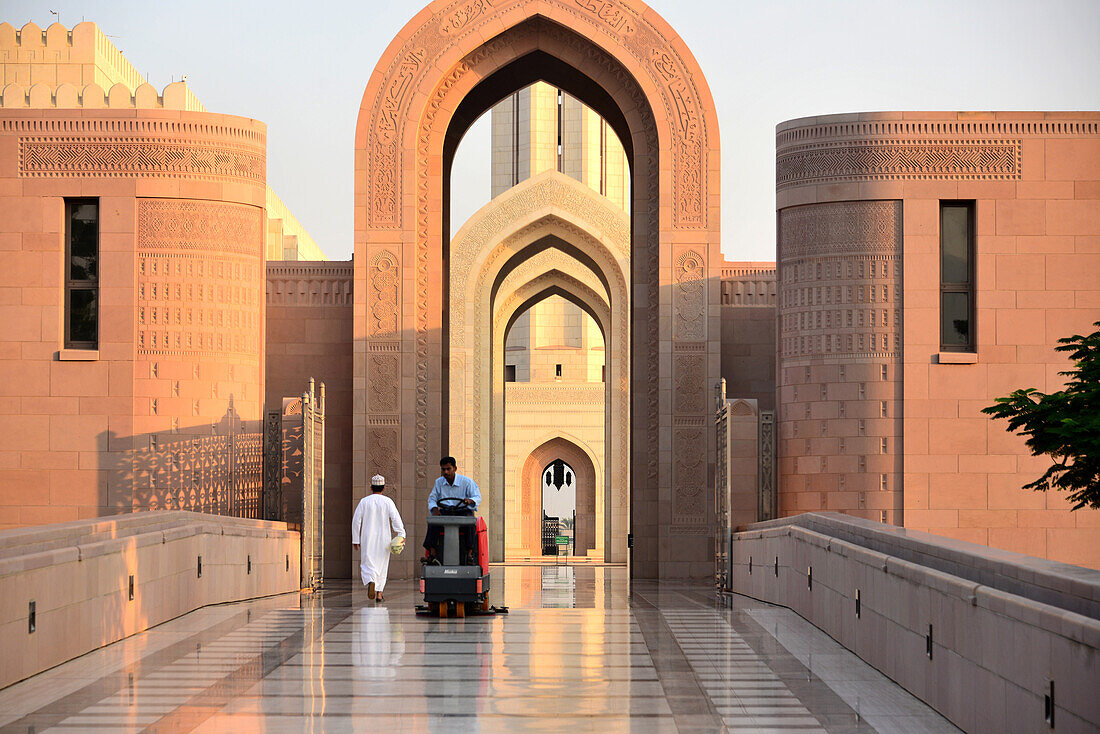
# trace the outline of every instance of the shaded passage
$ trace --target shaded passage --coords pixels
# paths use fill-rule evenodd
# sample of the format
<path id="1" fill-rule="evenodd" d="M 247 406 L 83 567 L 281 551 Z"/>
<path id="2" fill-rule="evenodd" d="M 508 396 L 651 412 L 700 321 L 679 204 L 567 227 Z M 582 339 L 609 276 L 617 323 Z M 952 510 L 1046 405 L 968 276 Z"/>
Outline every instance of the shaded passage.
<path id="1" fill-rule="evenodd" d="M 360 731 L 455 732 L 583 731 L 620 732 L 793 732 L 956 731 L 946 721 L 789 611 L 741 598 L 720 601 L 708 587 L 649 582 L 628 584 L 625 567 L 529 565 L 493 567 L 497 599 L 513 608 L 511 615 L 448 620 L 415 617 L 413 582 L 392 580 L 383 606 L 368 601 L 361 588 L 330 588 L 316 595 L 290 595 L 200 610 L 0 691 L 0 734 L 35 732 L 356 732 Z"/>

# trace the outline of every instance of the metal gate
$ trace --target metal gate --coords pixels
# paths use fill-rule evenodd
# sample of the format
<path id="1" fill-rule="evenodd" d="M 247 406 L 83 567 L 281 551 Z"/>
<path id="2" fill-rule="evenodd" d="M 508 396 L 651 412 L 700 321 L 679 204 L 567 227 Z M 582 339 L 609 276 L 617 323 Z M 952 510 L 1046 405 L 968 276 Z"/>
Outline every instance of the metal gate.
<path id="1" fill-rule="evenodd" d="M 269 410 L 266 416 L 264 436 L 264 462 L 263 515 L 265 519 L 286 522 L 289 529 L 301 532 L 301 587 L 317 589 L 323 582 L 325 412 L 325 385 L 310 378 L 308 390 L 299 397 L 282 399 L 281 410 Z"/>
<path id="2" fill-rule="evenodd" d="M 303 587 L 318 588 L 323 580 L 324 518 L 324 463 L 325 441 L 325 384 L 320 382 L 319 393 L 315 391 L 315 383 L 312 377 L 309 383 L 309 391 L 303 395 L 303 465 L 304 469 L 303 488 L 302 545 L 301 577 Z"/>
<path id="3" fill-rule="evenodd" d="M 729 545 L 731 541 L 730 504 L 728 426 L 728 406 L 726 398 L 726 383 L 723 377 L 715 387 L 716 465 L 715 520 L 715 577 L 716 585 L 719 590 L 729 589 Z"/>

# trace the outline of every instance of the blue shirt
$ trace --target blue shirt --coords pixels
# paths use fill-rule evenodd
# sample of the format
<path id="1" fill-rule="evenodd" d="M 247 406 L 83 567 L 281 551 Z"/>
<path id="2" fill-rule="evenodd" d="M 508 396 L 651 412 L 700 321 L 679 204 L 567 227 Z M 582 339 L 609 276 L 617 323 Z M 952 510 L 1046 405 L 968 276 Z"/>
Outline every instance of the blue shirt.
<path id="1" fill-rule="evenodd" d="M 444 477 L 440 476 L 435 482 L 428 499 L 429 510 L 437 508 L 439 500 L 448 498 L 463 499 L 471 499 L 475 502 L 473 506 L 466 506 L 475 511 L 481 500 L 479 488 L 473 480 L 463 475 L 456 474 L 453 485 L 448 483 Z M 455 502 L 446 502 L 445 507 L 458 507 Z"/>

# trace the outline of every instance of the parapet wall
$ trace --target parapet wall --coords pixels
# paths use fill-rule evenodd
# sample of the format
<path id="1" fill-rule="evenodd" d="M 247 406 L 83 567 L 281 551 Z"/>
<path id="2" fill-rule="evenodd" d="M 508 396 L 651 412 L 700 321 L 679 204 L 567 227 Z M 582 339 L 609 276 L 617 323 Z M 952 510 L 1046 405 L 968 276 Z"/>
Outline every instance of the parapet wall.
<path id="1" fill-rule="evenodd" d="M 8 109 L 31 108 L 39 109 L 46 108 L 70 109 L 75 108 L 98 109 L 162 109 L 204 112 L 205 108 L 197 100 L 185 82 L 170 83 L 160 93 L 151 84 L 143 83 L 133 91 L 124 83 L 119 82 L 104 90 L 97 82 L 81 86 L 63 83 L 55 87 L 42 83 L 27 86 L 12 83 L 4 86 L 0 95 L 0 108 Z"/>
<path id="2" fill-rule="evenodd" d="M 107 520 L 89 520 L 0 532 L 0 636 L 5 651 L 0 657 L 0 688 L 203 606 L 297 591 L 299 586 L 300 535 L 287 530 L 285 524 L 176 511 L 134 513 Z M 30 617 L 31 604 L 34 608 L 33 628 Z"/>
<path id="3" fill-rule="evenodd" d="M 1100 597 L 1100 572 L 1051 562 L 919 532 L 887 527 L 830 513 L 806 515 L 753 525 L 732 537 L 730 557 L 730 590 L 790 608 L 968 732 L 1032 732 L 1052 728 L 1045 720 L 1050 705 L 1058 731 L 1092 732 L 1100 725 L 1100 706 L 1095 692 L 1100 689 L 1100 623 L 1094 614 Z M 920 561 L 941 558 L 985 581 L 967 579 Z M 1003 590 L 1008 579 L 1019 593 Z M 1053 604 L 1033 600 L 1038 597 L 1052 599 Z"/>
<path id="4" fill-rule="evenodd" d="M 82 22 L 69 29 L 57 22 L 43 30 L 34 23 L 28 23 L 18 30 L 8 23 L 0 23 L 0 107 L 65 108 L 79 107 L 106 108 L 171 109 L 202 112 L 206 110 L 183 81 L 169 84 L 161 94 L 157 92 L 94 23 Z"/>

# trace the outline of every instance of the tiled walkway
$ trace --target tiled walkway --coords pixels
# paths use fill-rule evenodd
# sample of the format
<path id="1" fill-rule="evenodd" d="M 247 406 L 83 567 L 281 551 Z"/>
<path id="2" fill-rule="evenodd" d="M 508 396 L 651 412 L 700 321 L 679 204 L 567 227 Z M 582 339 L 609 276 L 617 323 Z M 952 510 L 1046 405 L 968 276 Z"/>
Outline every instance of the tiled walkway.
<path id="1" fill-rule="evenodd" d="M 293 595 L 200 610 L 0 691 L 0 734 L 58 732 L 447 732 L 867 732 L 955 732 L 946 721 L 792 613 L 736 596 L 722 603 L 706 586 L 628 583 L 624 568 L 589 566 L 499 566 L 492 571 L 498 599 L 512 608 L 510 615 L 450 620 L 416 618 L 412 582 L 391 582 L 384 605 L 370 603 L 361 589 L 336 586 L 317 595 Z"/>

